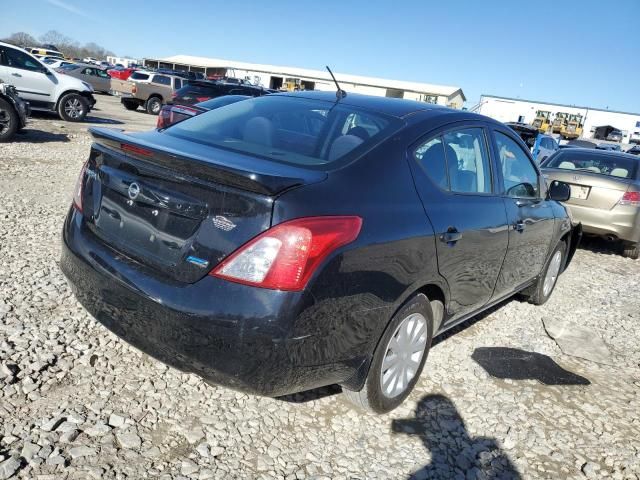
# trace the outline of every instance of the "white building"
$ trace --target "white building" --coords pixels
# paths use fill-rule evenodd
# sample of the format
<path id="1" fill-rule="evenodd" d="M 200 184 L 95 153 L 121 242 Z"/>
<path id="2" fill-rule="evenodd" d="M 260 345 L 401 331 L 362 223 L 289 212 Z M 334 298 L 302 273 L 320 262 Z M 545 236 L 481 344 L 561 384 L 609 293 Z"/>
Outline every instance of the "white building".
<path id="1" fill-rule="evenodd" d="M 106 61 L 114 65 L 119 64 L 124 65 L 122 66 L 128 67 L 133 64 L 141 64 L 141 62 L 137 59 L 136 59 L 124 57 L 107 56 Z"/>
<path id="2" fill-rule="evenodd" d="M 609 125 L 623 131 L 623 143 L 629 143 L 630 136 L 634 134 L 640 136 L 640 113 L 632 113 L 586 107 L 534 101 L 487 95 L 482 95 L 479 104 L 474 110 L 478 113 L 491 117 L 502 122 L 514 122 L 518 121 L 530 124 L 534 119 L 538 110 L 551 112 L 552 121 L 557 113 L 562 112 L 582 115 L 584 120 L 583 138 L 592 138 L 595 127 Z"/>
<path id="3" fill-rule="evenodd" d="M 220 77 L 224 76 L 245 79 L 251 83 L 268 88 L 293 90 L 293 89 L 334 91 L 335 86 L 327 70 L 314 70 L 291 67 L 255 64 L 211 58 L 178 55 L 160 59 L 145 59 L 143 65 L 154 68 L 165 68 L 201 72 L 208 76 Z M 449 106 L 455 108 L 462 108 L 465 98 L 461 88 L 456 87 L 352 75 L 334 72 L 335 76 L 344 91 L 370 95 L 402 98 Z"/>

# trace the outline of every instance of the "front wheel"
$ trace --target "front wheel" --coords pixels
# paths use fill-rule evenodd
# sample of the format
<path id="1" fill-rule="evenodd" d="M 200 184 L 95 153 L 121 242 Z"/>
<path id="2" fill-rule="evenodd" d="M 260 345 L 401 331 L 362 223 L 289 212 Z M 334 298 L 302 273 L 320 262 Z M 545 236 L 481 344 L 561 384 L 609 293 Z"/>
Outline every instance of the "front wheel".
<path id="1" fill-rule="evenodd" d="M 73 122 L 79 122 L 84 120 L 89 110 L 89 106 L 87 100 L 79 94 L 71 93 L 62 97 L 58 105 L 58 114 L 63 120 Z"/>
<path id="2" fill-rule="evenodd" d="M 547 262 L 543 271 L 534 285 L 521 292 L 528 302 L 537 305 L 542 305 L 549 299 L 554 289 L 563 266 L 567 247 L 565 242 L 561 241 L 555 249 Z"/>
<path id="3" fill-rule="evenodd" d="M 430 348 L 433 335 L 433 314 L 429 299 L 423 294 L 417 294 L 410 298 L 392 318 L 377 346 L 363 388 L 359 391 L 343 390 L 345 397 L 359 408 L 374 413 L 386 413 L 400 405 L 412 391 L 420 376 Z"/>
<path id="4" fill-rule="evenodd" d="M 18 115 L 12 106 L 5 100 L 0 98 L 0 142 L 6 142 L 11 139 L 18 129 L 19 120 Z"/>

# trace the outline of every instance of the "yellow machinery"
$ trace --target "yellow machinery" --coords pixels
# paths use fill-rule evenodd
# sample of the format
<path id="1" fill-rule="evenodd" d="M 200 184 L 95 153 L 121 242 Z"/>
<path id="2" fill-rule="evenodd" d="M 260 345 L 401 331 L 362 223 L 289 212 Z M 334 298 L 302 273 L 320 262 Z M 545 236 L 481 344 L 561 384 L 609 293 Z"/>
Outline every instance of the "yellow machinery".
<path id="1" fill-rule="evenodd" d="M 554 119 L 552 126 L 552 132 L 555 133 L 560 133 L 563 126 L 566 126 L 569 115 L 568 113 L 564 112 L 557 112 Z"/>
<path id="2" fill-rule="evenodd" d="M 301 89 L 300 86 L 301 82 L 299 78 L 285 78 L 282 88 L 288 91 L 296 91 Z"/>
<path id="3" fill-rule="evenodd" d="M 537 128 L 540 133 L 546 133 L 551 125 L 550 118 L 552 112 L 538 110 L 536 113 L 536 117 L 532 123 L 533 128 Z"/>
<path id="4" fill-rule="evenodd" d="M 575 139 L 581 137 L 583 132 L 583 116 L 579 114 L 575 114 L 573 115 L 569 115 L 566 125 L 561 128 L 560 134 L 563 138 L 568 139 Z"/>

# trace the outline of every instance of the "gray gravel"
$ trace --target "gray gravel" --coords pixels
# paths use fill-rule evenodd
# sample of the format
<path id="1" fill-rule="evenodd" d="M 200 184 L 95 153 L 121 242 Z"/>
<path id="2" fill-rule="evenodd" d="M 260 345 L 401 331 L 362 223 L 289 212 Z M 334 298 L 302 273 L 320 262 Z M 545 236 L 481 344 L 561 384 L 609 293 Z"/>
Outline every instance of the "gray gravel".
<path id="1" fill-rule="evenodd" d="M 68 124 L 54 118 L 38 117 L 30 122 L 27 133 L 11 144 L 0 146 L 0 479 L 203 479 L 264 478 L 294 479 L 485 478 L 640 478 L 640 262 L 625 259 L 598 244 L 579 250 L 569 270 L 562 276 L 551 300 L 540 308 L 513 299 L 435 344 L 416 390 L 402 407 L 384 416 L 367 416 L 351 409 L 331 387 L 282 399 L 260 398 L 209 385 L 196 376 L 178 373 L 129 346 L 99 325 L 75 301 L 57 265 L 60 252 L 60 232 L 75 180 L 90 147 L 85 125 Z M 470 357 L 475 347 L 512 347 L 549 355 L 564 368 L 590 380 L 589 386 L 548 386 L 532 380 L 517 381 L 492 378 Z M 612 366 L 565 355 L 544 330 L 543 319 L 555 319 L 588 328 L 603 339 L 613 358 Z M 92 121 L 118 120 L 113 126 L 138 130 L 152 127 L 156 119 L 141 112 L 127 112 L 113 98 L 100 96 Z"/>

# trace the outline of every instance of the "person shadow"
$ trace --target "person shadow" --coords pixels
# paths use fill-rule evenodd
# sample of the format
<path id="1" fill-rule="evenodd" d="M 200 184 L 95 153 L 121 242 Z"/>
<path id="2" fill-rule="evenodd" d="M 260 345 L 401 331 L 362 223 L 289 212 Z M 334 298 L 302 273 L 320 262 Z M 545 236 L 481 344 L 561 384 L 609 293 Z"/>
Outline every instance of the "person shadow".
<path id="1" fill-rule="evenodd" d="M 406 477 L 410 480 L 439 479 L 466 480 L 477 479 L 514 480 L 523 478 L 506 453 L 502 451 L 496 440 L 490 437 L 471 437 L 462 418 L 450 399 L 442 395 L 434 394 L 423 397 L 417 405 L 414 418 L 392 420 L 392 429 L 393 433 L 419 436 L 431 457 L 431 463 Z"/>

